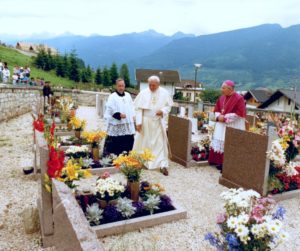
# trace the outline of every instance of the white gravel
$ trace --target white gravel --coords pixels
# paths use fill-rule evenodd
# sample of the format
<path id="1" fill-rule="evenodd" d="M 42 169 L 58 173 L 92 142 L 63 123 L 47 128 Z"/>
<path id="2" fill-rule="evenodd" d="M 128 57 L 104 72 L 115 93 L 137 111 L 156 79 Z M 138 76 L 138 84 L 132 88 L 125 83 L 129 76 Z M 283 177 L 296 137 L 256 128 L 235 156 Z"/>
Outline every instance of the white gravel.
<path id="1" fill-rule="evenodd" d="M 222 208 L 222 202 L 219 198 L 219 194 L 227 188 L 218 184 L 219 172 L 211 167 L 193 167 L 186 169 L 172 162 L 170 170 L 170 176 L 166 177 L 155 171 L 145 171 L 143 177 L 151 182 L 159 182 L 165 187 L 168 194 L 188 211 L 188 219 L 175 222 L 121 235 L 108 237 L 99 240 L 107 250 L 115 251 L 166 250 L 178 251 L 191 250 L 195 251 L 206 250 L 213 250 L 203 239 L 204 234 L 209 231 L 217 230 L 215 223 L 215 217 Z M 22 159 L 32 159 L 32 118 L 27 114 L 0 125 L 0 190 L 3 194 L 0 198 L 0 250 L 14 250 L 18 251 L 29 250 L 54 250 L 52 249 L 42 249 L 40 245 L 40 233 L 29 235 L 25 234 L 20 214 L 25 207 L 32 205 L 36 206 L 38 191 L 38 183 L 29 176 L 22 175 Z M 300 250 L 300 198 L 284 201 L 280 203 L 287 209 L 286 230 L 291 234 L 290 241 L 283 245 L 276 250 Z M 97 119 L 93 108 L 81 108 L 77 114 L 88 119 L 89 129 L 103 128 L 103 121 Z"/>

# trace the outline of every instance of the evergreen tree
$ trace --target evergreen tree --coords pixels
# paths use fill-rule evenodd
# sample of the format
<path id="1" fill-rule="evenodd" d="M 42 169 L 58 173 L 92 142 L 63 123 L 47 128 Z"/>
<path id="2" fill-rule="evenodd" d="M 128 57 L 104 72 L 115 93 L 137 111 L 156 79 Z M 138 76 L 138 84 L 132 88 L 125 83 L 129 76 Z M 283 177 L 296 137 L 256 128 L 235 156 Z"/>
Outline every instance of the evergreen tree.
<path id="1" fill-rule="evenodd" d="M 111 83 L 114 84 L 118 78 L 119 77 L 118 73 L 118 69 L 116 64 L 114 63 L 113 63 L 110 69 L 110 73 Z"/>
<path id="2" fill-rule="evenodd" d="M 63 64 L 63 58 L 61 57 L 57 57 L 56 60 L 56 75 L 61 77 L 65 77 L 66 76 L 66 72 Z"/>
<path id="3" fill-rule="evenodd" d="M 82 68 L 81 73 L 81 81 L 84 83 L 88 83 L 92 82 L 92 71 L 89 65 L 88 66 L 87 68 Z"/>
<path id="4" fill-rule="evenodd" d="M 102 73 L 102 84 L 105 86 L 111 86 L 112 84 L 111 79 L 110 72 L 107 68 L 106 66 L 105 66 Z"/>
<path id="5" fill-rule="evenodd" d="M 131 86 L 130 83 L 130 76 L 127 64 L 122 64 L 121 68 L 120 69 L 120 77 L 123 78 L 126 85 L 126 87 L 130 87 Z"/>
<path id="6" fill-rule="evenodd" d="M 47 56 L 46 52 L 44 48 L 40 48 L 38 52 L 36 59 L 35 57 L 35 62 L 34 62 L 37 68 L 39 68 L 45 70 L 47 62 Z"/>
<path id="7" fill-rule="evenodd" d="M 55 67 L 55 61 L 52 55 L 51 49 L 49 47 L 47 51 L 46 58 L 45 66 L 44 70 L 49 71 L 54 69 Z"/>
<path id="8" fill-rule="evenodd" d="M 69 71 L 70 67 L 69 58 L 67 54 L 65 54 L 62 61 L 63 68 L 65 73 L 65 77 L 68 76 L 69 76 Z"/>
<path id="9" fill-rule="evenodd" d="M 99 67 L 96 71 L 95 78 L 95 82 L 98 86 L 99 85 L 102 83 L 102 75 L 101 70 Z"/>
<path id="10" fill-rule="evenodd" d="M 72 51 L 69 57 L 70 66 L 69 69 L 69 79 L 75 81 L 75 82 L 79 82 L 80 80 L 80 73 L 79 69 L 78 62 L 75 51 Z"/>

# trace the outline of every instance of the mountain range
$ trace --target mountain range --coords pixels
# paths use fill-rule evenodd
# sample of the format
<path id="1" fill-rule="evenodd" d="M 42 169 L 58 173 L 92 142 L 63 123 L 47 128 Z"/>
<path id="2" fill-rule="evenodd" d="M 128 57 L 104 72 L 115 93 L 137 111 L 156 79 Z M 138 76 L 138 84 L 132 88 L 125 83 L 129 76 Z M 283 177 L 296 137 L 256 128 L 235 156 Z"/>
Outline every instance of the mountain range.
<path id="1" fill-rule="evenodd" d="M 127 63 L 130 69 L 132 78 L 134 79 L 134 69 L 138 68 L 161 69 L 172 69 L 179 70 L 182 78 L 189 79 L 194 79 L 194 63 L 201 63 L 202 67 L 199 72 L 198 80 L 204 82 L 207 87 L 217 87 L 225 79 L 231 79 L 237 82 L 239 88 L 244 89 L 261 86 L 273 88 L 282 87 L 288 87 L 296 82 L 300 86 L 299 78 L 300 74 L 300 24 L 284 28 L 277 24 L 264 24 L 258 26 L 230 31 L 213 34 L 196 36 L 192 34 L 186 34 L 179 32 L 169 37 L 153 30 L 137 33 L 131 33 L 113 36 L 94 35 L 89 37 L 67 34 L 58 37 L 41 39 L 30 37 L 30 42 L 41 42 L 56 48 L 62 53 L 69 52 L 75 49 L 79 57 L 94 68 L 98 67 L 109 66 L 114 62 L 118 64 Z"/>

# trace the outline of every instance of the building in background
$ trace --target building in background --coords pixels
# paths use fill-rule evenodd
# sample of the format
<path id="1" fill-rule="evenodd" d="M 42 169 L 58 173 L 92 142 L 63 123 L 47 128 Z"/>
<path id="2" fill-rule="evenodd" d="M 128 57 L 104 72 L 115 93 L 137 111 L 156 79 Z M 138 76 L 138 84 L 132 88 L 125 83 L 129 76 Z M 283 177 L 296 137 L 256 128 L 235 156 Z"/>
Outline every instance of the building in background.
<path id="1" fill-rule="evenodd" d="M 160 86 L 164 87 L 170 94 L 172 98 L 173 97 L 175 93 L 175 89 L 176 85 L 177 84 L 181 82 L 179 73 L 177 70 L 173 70 L 145 69 L 136 69 L 135 74 L 138 90 L 140 91 L 145 89 L 148 88 L 148 83 L 147 81 L 149 77 L 155 75 L 159 77 L 160 79 Z"/>
<path id="2" fill-rule="evenodd" d="M 256 108 L 257 107 L 261 105 L 270 98 L 273 93 L 272 91 L 266 88 L 256 88 L 258 89 L 253 89 L 248 91 L 244 94 L 244 98 L 248 107 Z"/>
<path id="3" fill-rule="evenodd" d="M 52 55 L 58 55 L 58 51 L 54 48 L 48 46 L 44 44 L 36 44 L 24 42 L 17 42 L 16 47 L 16 49 L 26 52 L 37 54 L 41 49 L 43 49 L 47 52 L 49 50 L 50 50 Z"/>
<path id="4" fill-rule="evenodd" d="M 299 110 L 300 106 L 300 92 L 296 92 L 292 90 L 280 89 L 279 89 L 270 96 L 265 102 L 258 106 L 258 108 L 287 112 L 290 112 L 295 109 L 295 110 Z"/>
<path id="5" fill-rule="evenodd" d="M 193 80 L 182 79 L 179 83 L 176 84 L 175 91 L 174 99 L 176 100 L 180 100 L 190 102 L 197 102 L 201 100 L 200 96 L 202 91 L 203 91 L 202 84 L 203 83 L 197 82 L 195 86 L 195 81 Z"/>

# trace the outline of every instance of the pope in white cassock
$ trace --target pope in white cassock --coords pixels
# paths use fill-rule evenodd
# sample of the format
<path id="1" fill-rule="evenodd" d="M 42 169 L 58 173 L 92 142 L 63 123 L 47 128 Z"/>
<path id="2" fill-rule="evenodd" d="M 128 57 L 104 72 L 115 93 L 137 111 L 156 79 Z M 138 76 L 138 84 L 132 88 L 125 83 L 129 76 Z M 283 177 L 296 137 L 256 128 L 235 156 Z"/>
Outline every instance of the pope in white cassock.
<path id="1" fill-rule="evenodd" d="M 128 152 L 132 150 L 134 139 L 135 130 L 134 119 L 134 108 L 132 99 L 130 94 L 125 91 L 125 84 L 123 79 L 117 79 L 116 84 L 116 91 L 109 96 L 106 106 L 105 117 L 107 124 L 107 136 L 104 147 L 104 155 L 114 154 L 118 155 L 125 151 Z"/>
<path id="2" fill-rule="evenodd" d="M 168 155 L 169 157 L 168 148 L 168 142 L 166 130 L 167 130 L 168 115 L 171 109 L 173 102 L 167 90 L 161 87 L 160 86 L 160 79 L 156 76 L 151 76 L 148 80 L 149 88 L 141 91 L 134 101 L 136 116 L 136 129 L 137 133 L 135 139 L 133 150 L 140 151 L 146 149 L 150 149 L 155 157 L 156 158 L 147 165 L 147 169 L 154 169 L 159 168 L 162 173 L 167 176 L 169 164 Z"/>

